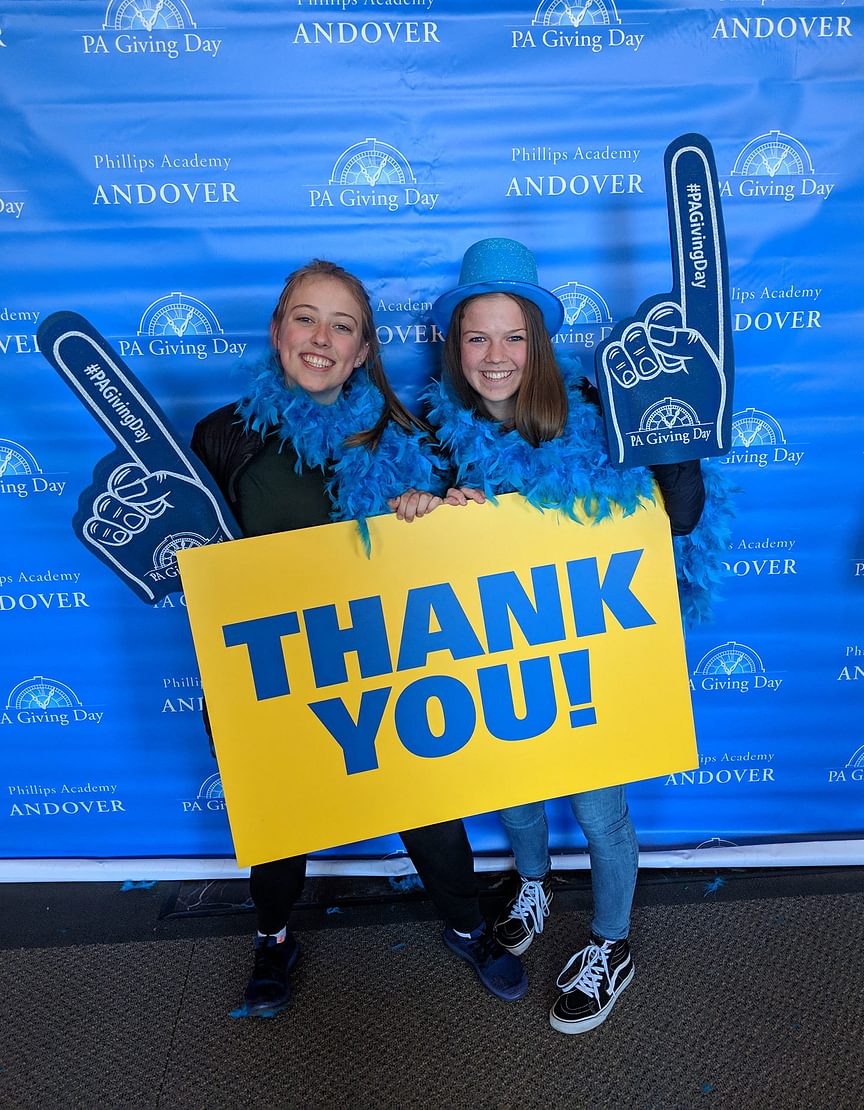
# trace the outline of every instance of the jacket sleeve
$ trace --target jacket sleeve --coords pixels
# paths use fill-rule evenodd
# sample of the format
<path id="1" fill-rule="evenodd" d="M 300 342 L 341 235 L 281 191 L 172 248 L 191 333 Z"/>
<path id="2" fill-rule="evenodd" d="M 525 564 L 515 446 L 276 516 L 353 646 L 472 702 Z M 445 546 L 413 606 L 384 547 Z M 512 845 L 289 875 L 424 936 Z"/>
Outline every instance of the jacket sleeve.
<path id="1" fill-rule="evenodd" d="M 236 411 L 236 403 L 231 403 L 203 418 L 194 428 L 191 443 L 192 449 L 208 470 L 231 508 L 235 509 L 237 497 L 236 484 L 237 477 L 260 448 L 262 440 L 258 434 L 245 431 Z"/>
<path id="2" fill-rule="evenodd" d="M 236 404 L 231 403 L 204 418 L 194 428 L 190 447 L 209 471 L 229 505 L 234 508 L 235 500 L 232 496 L 232 465 L 237 466 L 238 446 L 242 440 L 236 416 Z M 208 737 L 211 756 L 216 759 L 216 754 L 206 697 L 202 697 L 202 713 L 204 729 Z"/>
<path id="3" fill-rule="evenodd" d="M 679 463 L 659 464 L 650 467 L 659 487 L 663 499 L 663 503 L 670 520 L 672 535 L 687 535 L 693 531 L 700 519 L 705 501 L 705 489 L 699 459 Z"/>
<path id="4" fill-rule="evenodd" d="M 657 464 L 650 467 L 660 489 L 665 509 L 670 520 L 672 535 L 689 535 L 700 521 L 705 501 L 705 489 L 699 459 L 672 464 Z M 583 378 L 581 385 L 583 396 L 602 412 L 601 398 L 594 384 Z"/>
<path id="5" fill-rule="evenodd" d="M 231 420 L 234 406 L 228 405 L 202 419 L 194 428 L 191 443 L 192 449 L 204 464 L 226 498 L 230 502 L 228 495 L 228 468 L 231 450 L 230 441 L 232 437 Z"/>

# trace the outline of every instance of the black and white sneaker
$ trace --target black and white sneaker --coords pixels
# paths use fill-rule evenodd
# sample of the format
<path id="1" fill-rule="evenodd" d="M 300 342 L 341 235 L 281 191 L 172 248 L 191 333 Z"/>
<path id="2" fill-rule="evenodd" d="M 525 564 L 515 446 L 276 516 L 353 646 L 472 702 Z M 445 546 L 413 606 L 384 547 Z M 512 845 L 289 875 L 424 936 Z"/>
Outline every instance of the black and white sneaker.
<path id="1" fill-rule="evenodd" d="M 579 1034 L 597 1027 L 607 1018 L 618 996 L 630 982 L 635 972 L 627 940 L 604 941 L 592 936 L 590 943 L 570 959 L 557 980 L 557 986 L 563 991 L 550 1009 L 550 1023 L 553 1028 L 565 1034 Z"/>
<path id="2" fill-rule="evenodd" d="M 521 879 L 521 884 L 518 893 L 495 923 L 494 928 L 495 938 L 502 947 L 516 956 L 521 955 L 531 944 L 535 935 L 542 933 L 553 895 L 551 873 L 547 873 L 542 879 L 536 880 Z"/>

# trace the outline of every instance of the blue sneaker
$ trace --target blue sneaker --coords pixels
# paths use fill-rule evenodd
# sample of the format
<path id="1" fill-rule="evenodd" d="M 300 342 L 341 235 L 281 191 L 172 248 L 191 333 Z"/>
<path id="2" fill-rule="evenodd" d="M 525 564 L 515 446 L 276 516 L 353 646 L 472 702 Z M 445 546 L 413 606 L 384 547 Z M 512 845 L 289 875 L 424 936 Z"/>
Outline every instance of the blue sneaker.
<path id="1" fill-rule="evenodd" d="M 461 936 L 448 926 L 443 933 L 444 943 L 459 956 L 471 964 L 484 986 L 495 996 L 506 1001 L 516 1001 L 526 993 L 528 986 L 528 979 L 520 960 L 503 949 L 495 939 L 491 929 L 485 923 L 476 929 L 467 937 Z"/>
<path id="2" fill-rule="evenodd" d="M 273 936 L 255 936 L 255 955 L 253 971 L 244 993 L 242 1006 L 231 1012 L 230 1017 L 254 1017 L 267 1018 L 274 1017 L 289 1005 L 292 997 L 288 974 L 296 963 L 300 952 L 299 945 L 290 933 L 286 933 L 285 939 L 279 944 Z"/>

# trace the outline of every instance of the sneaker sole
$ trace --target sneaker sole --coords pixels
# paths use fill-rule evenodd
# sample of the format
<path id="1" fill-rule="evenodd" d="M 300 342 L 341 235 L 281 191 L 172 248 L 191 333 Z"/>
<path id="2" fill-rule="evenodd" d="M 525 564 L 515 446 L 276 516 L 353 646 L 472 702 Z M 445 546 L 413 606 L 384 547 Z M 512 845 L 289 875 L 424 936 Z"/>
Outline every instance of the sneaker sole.
<path id="1" fill-rule="evenodd" d="M 528 987 L 527 973 L 523 972 L 520 982 L 512 988 L 501 988 L 495 987 L 482 978 L 478 968 L 465 951 L 451 942 L 445 931 L 443 939 L 448 948 L 472 967 L 482 985 L 494 996 L 503 1001 L 512 1002 L 521 999 L 527 991 Z"/>
<path id="2" fill-rule="evenodd" d="M 580 1034 L 591 1030 L 599 1026 L 607 1019 L 619 996 L 632 980 L 636 968 L 631 965 L 629 973 L 625 979 L 621 982 L 615 995 L 598 1013 L 584 1019 L 569 1022 L 556 1016 L 553 1005 L 549 1015 L 550 1026 L 555 1030 L 568 1035 Z"/>
<path id="3" fill-rule="evenodd" d="M 267 1019 L 276 1017 L 290 1006 L 292 999 L 289 998 L 287 1001 L 276 1006 L 264 1007 L 253 1009 L 249 1009 L 245 1003 L 236 1009 L 229 1012 L 229 1016 L 233 1019 L 243 1019 L 247 1018 L 258 1019 Z"/>

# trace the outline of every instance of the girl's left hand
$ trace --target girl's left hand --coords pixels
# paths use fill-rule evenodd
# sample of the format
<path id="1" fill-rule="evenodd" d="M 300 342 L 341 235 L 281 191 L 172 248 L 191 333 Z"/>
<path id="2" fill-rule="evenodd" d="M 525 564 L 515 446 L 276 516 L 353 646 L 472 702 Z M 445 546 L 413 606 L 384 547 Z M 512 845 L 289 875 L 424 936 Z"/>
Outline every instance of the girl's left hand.
<path id="1" fill-rule="evenodd" d="M 398 519 L 410 522 L 431 512 L 442 504 L 442 498 L 427 491 L 412 489 L 408 490 L 397 498 L 388 499 L 388 504 L 395 513 Z"/>

